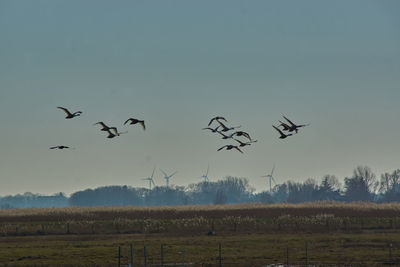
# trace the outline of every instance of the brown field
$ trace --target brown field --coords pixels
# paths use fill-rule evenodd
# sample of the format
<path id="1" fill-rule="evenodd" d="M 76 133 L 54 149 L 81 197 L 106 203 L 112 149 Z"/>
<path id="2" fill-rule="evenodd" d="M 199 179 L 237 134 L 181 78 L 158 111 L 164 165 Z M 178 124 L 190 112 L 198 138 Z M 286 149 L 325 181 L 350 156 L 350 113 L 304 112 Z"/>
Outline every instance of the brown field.
<path id="1" fill-rule="evenodd" d="M 305 242 L 307 241 L 309 252 L 309 262 L 314 265 L 381 266 L 389 263 L 400 264 L 400 204 L 387 204 L 355 203 L 324 203 L 288 204 L 256 204 L 162 207 L 82 207 L 0 210 L 0 265 L 15 265 L 116 266 L 118 246 L 122 248 L 121 263 L 127 264 L 129 260 L 129 245 L 134 244 L 135 260 L 143 265 L 144 259 L 143 249 L 146 244 L 148 255 L 147 264 L 160 265 L 160 245 L 165 244 L 165 262 L 174 263 L 181 262 L 181 250 L 185 247 L 185 262 L 191 262 L 196 266 L 202 266 L 201 263 L 218 264 L 218 243 L 222 245 L 224 266 L 261 266 L 286 262 L 286 248 L 289 248 L 289 263 L 305 264 Z M 391 256 L 389 247 L 392 243 Z M 213 231 L 215 235 L 207 235 Z"/>

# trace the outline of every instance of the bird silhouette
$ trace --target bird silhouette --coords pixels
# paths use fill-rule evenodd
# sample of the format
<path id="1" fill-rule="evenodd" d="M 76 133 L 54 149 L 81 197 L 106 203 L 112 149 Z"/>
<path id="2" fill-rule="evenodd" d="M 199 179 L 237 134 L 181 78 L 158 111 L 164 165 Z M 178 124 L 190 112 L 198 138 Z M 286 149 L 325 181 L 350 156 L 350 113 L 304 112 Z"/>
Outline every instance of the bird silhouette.
<path id="1" fill-rule="evenodd" d="M 215 116 L 217 117 L 212 118 L 208 124 L 208 126 L 210 126 L 214 120 L 215 120 L 219 122 L 219 120 L 222 120 L 226 122 L 228 121 L 223 117 L 219 116 Z"/>
<path id="2" fill-rule="evenodd" d="M 235 149 L 242 153 L 244 152 L 237 147 L 238 146 L 230 145 L 226 145 L 222 147 L 217 150 L 218 151 L 219 151 L 225 148 L 227 150 Z"/>
<path id="3" fill-rule="evenodd" d="M 243 142 L 235 138 L 232 138 L 239 143 L 239 147 L 242 147 L 251 145 L 251 143 L 253 143 L 257 142 L 257 140 L 253 140 L 248 142 Z"/>
<path id="4" fill-rule="evenodd" d="M 294 130 L 290 127 L 292 126 L 290 126 L 284 122 L 283 122 L 280 120 L 279 119 L 280 125 L 277 127 L 282 126 L 284 131 L 288 131 L 292 132 Z"/>
<path id="5" fill-rule="evenodd" d="M 67 109 L 63 107 L 58 106 L 57 108 L 62 110 L 68 115 L 64 118 L 69 119 L 70 119 L 81 115 L 82 113 L 81 111 L 77 111 L 73 113 L 72 113 Z"/>
<path id="6" fill-rule="evenodd" d="M 116 137 L 117 135 L 111 132 L 110 129 L 106 129 L 108 130 L 104 130 L 108 132 L 108 134 L 107 138 L 111 138 L 109 139 Z"/>
<path id="7" fill-rule="evenodd" d="M 228 139 L 233 138 L 233 134 L 229 135 L 230 136 L 223 134 L 225 133 L 219 132 L 221 131 L 216 131 L 216 133 L 220 134 L 222 137 L 222 139 Z"/>
<path id="8" fill-rule="evenodd" d="M 288 121 L 291 125 L 290 128 L 293 129 L 288 131 L 296 131 L 294 132 L 298 133 L 298 128 L 305 127 L 305 126 L 309 126 L 310 124 L 297 125 L 293 123 L 293 122 L 283 115 L 282 115 L 284 119 Z"/>
<path id="9" fill-rule="evenodd" d="M 120 136 L 120 134 L 124 134 L 128 132 L 127 131 L 123 132 L 118 132 L 117 128 L 115 127 L 108 127 L 110 128 L 108 129 L 113 131 L 115 136 Z"/>
<path id="10" fill-rule="evenodd" d="M 233 133 L 233 136 L 243 136 L 249 139 L 249 141 L 253 141 L 252 140 L 250 136 L 247 132 L 241 131 L 237 131 Z"/>
<path id="11" fill-rule="evenodd" d="M 102 131 L 106 131 L 110 129 L 110 127 L 109 127 L 104 123 L 101 121 L 96 123 L 92 124 L 94 125 L 98 125 L 97 124 L 102 126 L 101 132 Z"/>
<path id="12" fill-rule="evenodd" d="M 274 128 L 282 135 L 278 138 L 283 139 L 288 138 L 286 137 L 293 135 L 291 134 L 284 134 L 280 129 L 273 125 L 272 124 L 273 128 Z"/>
<path id="13" fill-rule="evenodd" d="M 142 126 L 143 130 L 147 130 L 146 129 L 145 125 L 144 120 L 140 120 L 133 118 L 129 118 L 129 119 L 125 121 L 124 125 L 129 122 L 130 122 L 131 126 L 132 124 L 136 124 L 138 123 Z"/>
<path id="14" fill-rule="evenodd" d="M 236 128 L 240 128 L 241 126 L 228 127 L 224 124 L 221 122 L 217 120 L 217 121 L 220 125 L 222 128 L 222 130 L 220 131 L 224 132 L 236 129 Z"/>
<path id="15" fill-rule="evenodd" d="M 220 126 L 216 127 L 214 130 L 214 128 L 206 127 L 207 128 L 202 128 L 202 130 L 209 130 L 214 133 L 217 132 L 218 132 L 218 130 Z"/>
<path id="16" fill-rule="evenodd" d="M 50 149 L 61 149 L 59 150 L 66 149 L 70 149 L 70 147 L 62 145 L 58 146 L 50 147 Z M 72 147 L 71 149 L 73 149 Z"/>

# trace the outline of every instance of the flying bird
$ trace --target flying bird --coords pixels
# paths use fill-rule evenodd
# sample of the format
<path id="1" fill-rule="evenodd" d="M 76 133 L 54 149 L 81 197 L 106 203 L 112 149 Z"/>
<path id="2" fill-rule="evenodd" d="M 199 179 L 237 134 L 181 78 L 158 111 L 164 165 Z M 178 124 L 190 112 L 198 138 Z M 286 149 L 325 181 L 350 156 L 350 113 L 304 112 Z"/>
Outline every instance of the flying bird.
<path id="1" fill-rule="evenodd" d="M 96 123 L 92 124 L 94 125 L 97 125 L 98 124 L 102 126 L 102 127 L 101 131 L 106 131 L 110 129 L 110 127 L 109 127 L 104 123 L 101 121 Z"/>
<path id="2" fill-rule="evenodd" d="M 238 146 L 230 145 L 226 145 L 222 147 L 217 150 L 218 151 L 219 151 L 225 148 L 227 150 L 235 149 L 242 153 L 244 152 L 237 147 Z"/>
<path id="3" fill-rule="evenodd" d="M 108 132 L 108 134 L 107 138 L 111 138 L 109 139 L 116 137 L 116 136 L 120 136 L 120 134 L 124 134 L 128 132 L 127 131 L 123 132 L 118 132 L 117 128 L 115 127 L 110 127 L 110 128 L 106 130 L 104 130 Z M 113 134 L 111 131 L 111 130 L 114 132 Z"/>
<path id="4" fill-rule="evenodd" d="M 223 117 L 219 116 L 212 118 L 208 124 L 209 127 L 215 119 L 217 121 L 219 122 L 219 120 L 222 120 L 226 122 L 228 121 Z"/>
<path id="5" fill-rule="evenodd" d="M 223 129 L 220 131 L 224 132 L 236 129 L 236 128 L 240 128 L 242 126 L 228 127 L 221 122 L 217 120 L 217 121 Z"/>
<path id="6" fill-rule="evenodd" d="M 225 133 L 223 133 L 219 131 L 215 131 L 218 133 L 221 135 L 222 135 L 222 139 L 228 139 L 233 138 L 233 134 L 229 135 L 230 136 L 223 134 Z"/>
<path id="7" fill-rule="evenodd" d="M 286 117 L 282 115 L 285 120 L 287 120 L 291 125 L 291 129 L 293 129 L 288 131 L 292 131 L 294 130 L 297 134 L 298 132 L 298 128 L 305 127 L 305 126 L 309 126 L 310 124 L 297 125 L 295 124 Z"/>
<path id="8" fill-rule="evenodd" d="M 290 132 L 294 130 L 290 127 L 292 126 L 290 126 L 284 122 L 283 123 L 280 119 L 279 121 L 281 124 L 277 127 L 282 126 L 284 131 L 290 131 Z"/>
<path id="9" fill-rule="evenodd" d="M 257 142 L 257 140 L 253 140 L 248 142 L 243 142 L 235 138 L 232 138 L 239 143 L 239 147 L 242 147 L 251 145 L 251 143 L 253 143 Z"/>
<path id="10" fill-rule="evenodd" d="M 140 120 L 133 118 L 129 118 L 129 119 L 125 121 L 124 125 L 129 122 L 130 122 L 131 126 L 132 124 L 136 124 L 138 123 L 142 126 L 143 130 L 147 130 L 146 129 L 145 125 L 144 120 Z"/>
<path id="11" fill-rule="evenodd" d="M 81 111 L 77 111 L 73 113 L 72 113 L 67 109 L 63 107 L 58 106 L 57 108 L 62 110 L 68 115 L 64 118 L 69 119 L 70 119 L 81 115 L 82 113 Z"/>
<path id="12" fill-rule="evenodd" d="M 237 131 L 233 133 L 232 136 L 243 136 L 249 139 L 249 141 L 253 141 L 252 140 L 249 134 L 243 131 Z"/>
<path id="13" fill-rule="evenodd" d="M 106 129 L 108 130 L 104 130 L 108 132 L 108 134 L 107 138 L 113 138 L 117 136 L 117 135 L 111 132 L 110 129 Z"/>
<path id="14" fill-rule="evenodd" d="M 209 127 L 203 128 L 201 129 L 204 130 L 209 130 L 214 133 L 218 132 L 218 130 L 220 126 L 219 126 L 214 129 Z"/>
<path id="15" fill-rule="evenodd" d="M 127 131 L 123 132 L 118 132 L 117 128 L 115 127 L 110 127 L 109 129 L 113 131 L 115 136 L 120 136 L 120 134 L 124 134 L 128 132 Z"/>
<path id="16" fill-rule="evenodd" d="M 61 149 L 59 150 L 65 149 L 69 149 L 70 147 L 62 145 L 58 146 L 50 147 L 50 149 Z M 72 147 L 71 149 L 73 149 Z"/>
<path id="17" fill-rule="evenodd" d="M 282 135 L 278 138 L 283 139 L 288 138 L 286 137 L 293 135 L 291 134 L 284 134 L 280 129 L 273 125 L 272 124 L 273 128 L 274 128 Z"/>

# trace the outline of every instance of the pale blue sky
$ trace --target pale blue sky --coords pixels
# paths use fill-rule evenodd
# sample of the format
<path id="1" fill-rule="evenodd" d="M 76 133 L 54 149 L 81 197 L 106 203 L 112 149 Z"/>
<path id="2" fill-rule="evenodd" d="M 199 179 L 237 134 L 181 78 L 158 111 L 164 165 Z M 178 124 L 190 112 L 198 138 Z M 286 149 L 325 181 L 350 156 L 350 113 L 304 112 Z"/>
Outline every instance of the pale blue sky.
<path id="1" fill-rule="evenodd" d="M 335 174 L 341 179 L 351 174 L 354 167 L 360 164 L 370 166 L 377 174 L 399 168 L 400 60 L 400 1 L 320 1 L 55 1 L 10 1 L 0 1 L 0 121 L 2 126 L 0 144 L 0 195 L 20 193 L 31 191 L 37 193 L 72 192 L 83 189 L 106 185 L 148 186 L 141 178 L 150 175 L 154 165 L 170 172 L 179 171 L 170 183 L 181 185 L 197 182 L 210 162 L 210 179 L 215 180 L 230 175 L 248 178 L 257 191 L 267 189 L 267 182 L 261 177 L 276 164 L 276 180 L 281 183 L 289 179 L 302 180 L 321 177 L 325 174 Z M 259 141 L 243 154 L 215 150 L 226 143 L 210 133 L 201 130 L 215 114 L 225 116 L 232 125 L 240 125 Z M 309 122 L 311 126 L 302 130 L 298 135 L 282 141 L 271 126 L 280 118 L 284 113 L 298 123 Z M 100 120 L 130 131 L 117 139 L 107 140 L 93 123 Z M 137 127 L 123 127 L 122 123 L 129 117 L 145 118 L 148 128 L 145 133 Z M 63 112 L 55 108 L 59 105 L 84 112 L 83 116 L 65 121 Z M 60 144 L 75 146 L 76 150 L 54 151 L 47 148 Z M 159 170 L 155 178 L 157 184 L 165 184 Z"/>

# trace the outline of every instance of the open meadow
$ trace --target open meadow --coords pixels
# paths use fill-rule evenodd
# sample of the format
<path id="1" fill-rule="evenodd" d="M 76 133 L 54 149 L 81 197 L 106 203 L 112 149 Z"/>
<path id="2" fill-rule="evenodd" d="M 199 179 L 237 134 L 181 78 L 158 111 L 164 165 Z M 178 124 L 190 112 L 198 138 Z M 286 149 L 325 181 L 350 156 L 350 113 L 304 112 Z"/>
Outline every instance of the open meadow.
<path id="1" fill-rule="evenodd" d="M 145 261 L 148 266 L 159 266 L 163 259 L 164 265 L 190 263 L 194 266 L 219 265 L 219 244 L 221 244 L 221 263 L 225 266 L 265 266 L 269 264 L 287 264 L 305 265 L 307 261 L 309 265 L 381 266 L 392 263 L 400 265 L 400 204 L 372 204 L 311 203 L 307 204 L 275 204 L 271 205 L 257 204 L 165 207 L 88 207 L 0 210 L 0 265 L 83 266 L 117 266 L 119 261 L 122 267 L 131 261 L 130 245 L 133 245 L 133 260 L 136 266 L 143 266 Z M 118 247 L 122 249 L 118 260 Z M 146 259 L 143 252 L 146 246 Z"/>

